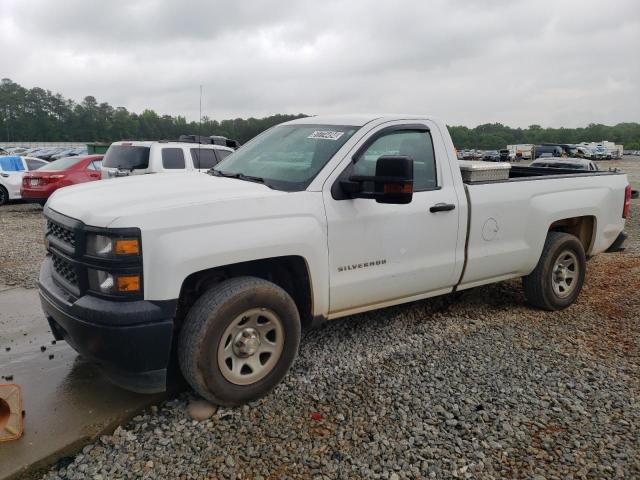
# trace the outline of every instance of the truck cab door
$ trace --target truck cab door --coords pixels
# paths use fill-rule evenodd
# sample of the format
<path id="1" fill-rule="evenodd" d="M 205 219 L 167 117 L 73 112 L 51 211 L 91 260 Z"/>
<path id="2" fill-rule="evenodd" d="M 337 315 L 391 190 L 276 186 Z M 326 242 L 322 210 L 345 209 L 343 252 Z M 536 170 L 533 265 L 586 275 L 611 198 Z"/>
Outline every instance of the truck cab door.
<path id="1" fill-rule="evenodd" d="M 330 287 L 330 317 L 336 317 L 372 308 L 448 292 L 455 283 L 456 253 L 459 228 L 459 213 L 457 196 L 454 188 L 446 152 L 441 144 L 435 150 L 431 132 L 426 124 L 384 124 L 371 131 L 355 148 L 355 153 L 341 164 L 342 171 L 336 179 L 325 183 L 324 197 L 328 226 L 329 275 Z M 372 199 L 352 198 L 342 191 L 339 182 L 353 175 L 374 175 L 377 158 L 384 155 L 407 156 L 414 160 L 414 194 L 410 204 L 381 204 Z"/>

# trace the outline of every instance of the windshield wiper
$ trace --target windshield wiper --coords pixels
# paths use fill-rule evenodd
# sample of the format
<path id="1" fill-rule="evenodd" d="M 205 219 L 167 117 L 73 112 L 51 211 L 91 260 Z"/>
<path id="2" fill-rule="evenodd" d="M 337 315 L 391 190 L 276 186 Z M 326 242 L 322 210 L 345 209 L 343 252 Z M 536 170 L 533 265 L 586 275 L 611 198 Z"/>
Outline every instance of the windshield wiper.
<path id="1" fill-rule="evenodd" d="M 246 175 L 242 173 L 225 173 L 219 170 L 212 169 L 208 172 L 215 176 L 238 179 L 248 181 L 265 184 L 265 180 L 263 178 L 255 176 Z"/>
<path id="2" fill-rule="evenodd" d="M 234 178 L 238 178 L 238 179 L 250 181 L 258 183 L 265 183 L 265 181 L 262 177 L 252 176 L 246 175 L 242 173 L 237 173 Z"/>

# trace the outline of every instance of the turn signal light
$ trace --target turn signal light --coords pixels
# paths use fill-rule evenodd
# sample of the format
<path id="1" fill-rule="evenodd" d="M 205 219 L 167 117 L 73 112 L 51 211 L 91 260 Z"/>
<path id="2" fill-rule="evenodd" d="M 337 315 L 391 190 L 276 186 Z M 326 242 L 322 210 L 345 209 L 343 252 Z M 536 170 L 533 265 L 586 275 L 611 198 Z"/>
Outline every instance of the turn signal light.
<path id="1" fill-rule="evenodd" d="M 115 251 L 116 255 L 124 255 L 139 254 L 140 252 L 139 243 L 137 239 L 119 239 L 115 241 Z"/>
<path id="2" fill-rule="evenodd" d="M 117 277 L 117 290 L 124 293 L 129 292 L 136 292 L 140 291 L 140 275 L 123 275 Z"/>
<path id="3" fill-rule="evenodd" d="M 412 193 L 413 189 L 412 183 L 385 183 L 384 186 L 384 194 L 405 193 Z"/>

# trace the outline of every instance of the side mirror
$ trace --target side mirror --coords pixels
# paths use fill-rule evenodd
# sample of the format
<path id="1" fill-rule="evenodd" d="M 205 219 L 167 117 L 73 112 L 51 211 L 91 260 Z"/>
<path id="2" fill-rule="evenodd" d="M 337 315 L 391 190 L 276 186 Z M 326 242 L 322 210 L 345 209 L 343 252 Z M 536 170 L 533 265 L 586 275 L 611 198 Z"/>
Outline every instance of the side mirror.
<path id="1" fill-rule="evenodd" d="M 377 203 L 398 204 L 407 204 L 412 201 L 414 176 L 413 167 L 413 159 L 406 156 L 380 156 L 376 163 L 376 176 L 365 176 L 355 175 L 350 177 L 348 181 L 340 182 L 342 190 L 353 198 L 368 198 L 375 199 Z M 363 186 L 369 182 L 373 182 L 373 191 L 366 191 Z"/>

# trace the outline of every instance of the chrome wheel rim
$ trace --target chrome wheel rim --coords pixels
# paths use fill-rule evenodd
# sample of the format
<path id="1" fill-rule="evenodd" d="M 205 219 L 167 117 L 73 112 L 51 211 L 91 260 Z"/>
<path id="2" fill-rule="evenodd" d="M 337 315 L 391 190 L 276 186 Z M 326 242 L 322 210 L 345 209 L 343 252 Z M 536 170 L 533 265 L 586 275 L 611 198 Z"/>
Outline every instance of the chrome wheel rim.
<path id="1" fill-rule="evenodd" d="M 263 308 L 255 308 L 247 311 L 236 317 L 225 330 L 222 336 L 218 347 L 217 358 L 218 366 L 225 379 L 236 385 L 248 385 L 259 381 L 271 372 L 281 356 L 284 345 L 284 330 L 281 320 L 273 311 Z"/>
<path id="2" fill-rule="evenodd" d="M 576 287 L 578 281 L 579 267 L 577 256 L 571 251 L 565 250 L 557 257 L 552 270 L 552 285 L 554 293 L 561 298 L 565 298 L 572 294 Z"/>

